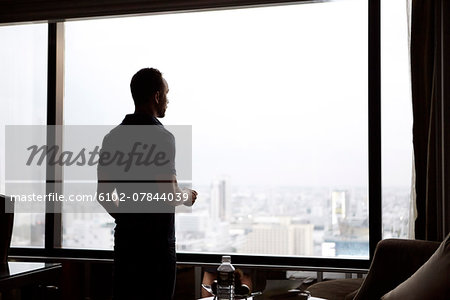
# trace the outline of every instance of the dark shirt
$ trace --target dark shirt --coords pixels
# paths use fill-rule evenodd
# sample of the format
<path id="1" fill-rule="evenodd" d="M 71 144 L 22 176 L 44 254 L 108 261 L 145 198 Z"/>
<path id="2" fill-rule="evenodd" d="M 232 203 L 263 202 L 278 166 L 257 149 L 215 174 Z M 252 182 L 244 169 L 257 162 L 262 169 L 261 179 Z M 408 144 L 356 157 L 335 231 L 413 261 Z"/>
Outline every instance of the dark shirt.
<path id="1" fill-rule="evenodd" d="M 129 200 L 138 193 L 156 193 L 155 184 L 145 182 L 146 180 L 154 181 L 157 175 L 169 178 L 176 174 L 174 161 L 175 157 L 175 141 L 173 135 L 162 126 L 161 122 L 154 117 L 141 114 L 128 114 L 124 119 L 121 124 L 112 130 L 103 140 L 102 151 L 114 149 L 130 149 L 133 142 L 140 141 L 144 143 L 153 143 L 156 139 L 158 144 L 164 143 L 165 152 L 169 153 L 169 163 L 163 167 L 157 168 L 150 166 L 141 168 L 141 171 L 135 171 L 132 167 L 128 172 L 124 172 L 121 166 L 110 167 L 98 174 L 114 174 L 112 180 L 119 195 L 127 195 L 129 203 L 133 205 L 140 204 Z M 158 249 L 162 249 L 175 244 L 174 207 L 165 204 L 164 213 L 149 211 L 142 213 L 126 210 L 120 211 L 120 205 L 127 205 L 119 202 L 119 211 L 115 218 L 116 225 L 115 230 L 115 247 L 116 255 L 128 255 L 132 251 L 134 256 L 142 252 Z M 145 132 L 150 127 L 132 126 L 128 125 L 155 125 L 149 133 Z M 138 248 L 146 251 L 135 251 Z M 101 163 L 98 168 L 102 168 Z"/>
<path id="2" fill-rule="evenodd" d="M 113 300 L 126 300 L 131 299 L 138 300 L 151 299 L 168 300 L 172 299 L 175 285 L 176 267 L 175 233 L 174 222 L 174 207 L 166 203 L 161 206 L 150 206 L 146 204 L 135 207 L 140 202 L 119 202 L 118 210 L 115 216 L 116 228 L 115 226 Z M 138 114 L 130 114 L 125 117 L 122 123 L 105 136 L 103 143 L 98 166 L 99 181 L 108 182 L 108 189 L 113 187 L 119 195 L 131 196 L 136 193 L 154 193 L 159 191 L 157 182 L 169 180 L 176 174 L 175 167 L 175 141 L 173 135 L 163 127 L 161 123 L 154 117 Z M 164 164 L 139 164 L 137 155 L 131 155 L 132 150 L 136 143 L 140 145 L 156 145 L 162 149 L 161 153 L 165 153 Z M 120 153 L 125 153 L 124 157 L 133 157 L 131 165 L 127 170 L 123 164 L 111 164 L 102 159 L 102 153 L 116 150 Z M 165 213 L 160 212 L 161 207 Z"/>

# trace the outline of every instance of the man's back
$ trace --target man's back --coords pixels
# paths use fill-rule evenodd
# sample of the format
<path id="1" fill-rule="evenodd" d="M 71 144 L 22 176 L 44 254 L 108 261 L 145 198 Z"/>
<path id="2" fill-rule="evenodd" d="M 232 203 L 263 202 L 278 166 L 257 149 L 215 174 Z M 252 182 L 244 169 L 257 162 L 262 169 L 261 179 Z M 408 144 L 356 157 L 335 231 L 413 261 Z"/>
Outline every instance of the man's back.
<path id="1" fill-rule="evenodd" d="M 175 152 L 175 144 L 173 135 L 168 132 L 156 118 L 138 114 L 126 115 L 122 123 L 105 136 L 102 147 L 98 172 L 100 181 L 112 183 L 118 196 L 118 207 L 114 214 L 116 224 L 114 236 L 115 240 L 114 250 L 115 258 L 114 295 L 115 299 L 153 299 L 155 291 L 147 291 L 148 287 L 152 286 L 149 280 L 159 287 L 167 285 L 166 294 L 159 295 L 158 299 L 169 299 L 173 289 L 176 262 L 175 243 L 174 206 L 151 199 L 158 193 L 158 181 L 170 180 L 176 173 L 174 164 Z M 155 153 L 165 153 L 164 159 L 155 162 Z"/>

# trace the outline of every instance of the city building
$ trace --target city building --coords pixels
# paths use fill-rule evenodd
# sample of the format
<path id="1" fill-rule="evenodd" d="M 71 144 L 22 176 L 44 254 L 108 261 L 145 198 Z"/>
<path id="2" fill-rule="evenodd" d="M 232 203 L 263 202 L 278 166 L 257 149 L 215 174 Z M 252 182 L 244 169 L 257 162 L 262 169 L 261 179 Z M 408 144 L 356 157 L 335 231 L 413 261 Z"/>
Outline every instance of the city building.
<path id="1" fill-rule="evenodd" d="M 289 255 L 304 256 L 309 256 L 313 255 L 313 230 L 314 226 L 311 224 L 292 224 L 290 217 L 272 217 L 267 219 L 261 219 L 254 224 L 245 239 L 243 246 L 239 250 L 239 252 L 254 254 Z"/>
<path id="2" fill-rule="evenodd" d="M 231 211 L 231 194 L 230 179 L 219 179 L 213 181 L 211 188 L 211 202 L 210 211 L 211 211 L 210 215 L 211 219 L 215 222 L 220 221 L 224 222 L 229 220 Z"/>

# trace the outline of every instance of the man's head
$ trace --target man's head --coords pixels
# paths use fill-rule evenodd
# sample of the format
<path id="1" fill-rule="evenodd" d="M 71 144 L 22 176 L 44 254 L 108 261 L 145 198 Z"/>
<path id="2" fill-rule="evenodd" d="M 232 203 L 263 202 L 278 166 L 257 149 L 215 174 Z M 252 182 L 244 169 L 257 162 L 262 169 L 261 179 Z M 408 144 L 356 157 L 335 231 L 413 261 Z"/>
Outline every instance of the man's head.
<path id="1" fill-rule="evenodd" d="M 169 91 L 167 83 L 159 70 L 152 68 L 145 68 L 138 71 L 132 78 L 130 85 L 132 96 L 135 104 L 136 110 L 149 111 L 153 112 L 155 116 L 160 118 L 164 117 L 168 102 L 167 95 L 168 91 Z"/>

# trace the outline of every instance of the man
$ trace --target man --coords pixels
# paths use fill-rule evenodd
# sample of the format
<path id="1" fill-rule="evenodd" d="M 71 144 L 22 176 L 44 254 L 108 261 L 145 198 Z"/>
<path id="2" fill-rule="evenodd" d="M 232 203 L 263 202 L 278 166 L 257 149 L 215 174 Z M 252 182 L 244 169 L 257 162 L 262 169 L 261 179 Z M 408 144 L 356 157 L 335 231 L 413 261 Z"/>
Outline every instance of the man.
<path id="1" fill-rule="evenodd" d="M 113 217 L 116 223 L 115 231 L 114 262 L 113 299 L 172 299 L 174 289 L 176 270 L 176 261 L 174 216 L 175 206 L 181 204 L 192 205 L 197 197 L 197 192 L 189 189 L 181 190 L 177 183 L 175 167 L 175 143 L 173 135 L 165 129 L 157 118 L 164 118 L 168 103 L 167 94 L 169 89 L 166 81 L 158 69 L 146 68 L 139 71 L 133 76 L 130 87 L 135 106 L 135 113 L 126 115 L 125 119 L 104 138 L 98 166 L 98 179 L 97 196 L 100 203 Z M 163 197 L 172 201 L 158 201 Z M 158 199 L 154 198 L 158 194 Z"/>

